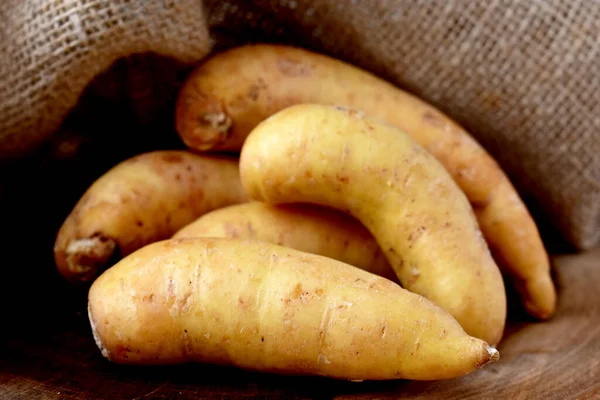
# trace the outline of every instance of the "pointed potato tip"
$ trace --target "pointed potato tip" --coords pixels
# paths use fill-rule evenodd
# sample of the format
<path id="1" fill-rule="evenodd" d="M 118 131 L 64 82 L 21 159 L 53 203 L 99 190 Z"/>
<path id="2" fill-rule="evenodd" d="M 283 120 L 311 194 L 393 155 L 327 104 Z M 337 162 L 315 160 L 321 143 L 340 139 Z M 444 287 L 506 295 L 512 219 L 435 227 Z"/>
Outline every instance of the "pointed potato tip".
<path id="1" fill-rule="evenodd" d="M 99 333 L 98 333 L 94 319 L 92 315 L 91 304 L 88 300 L 88 317 L 94 340 L 101 353 L 106 359 L 110 360 L 110 354 L 104 345 Z"/>
<path id="2" fill-rule="evenodd" d="M 526 286 L 523 290 L 523 301 L 525 308 L 530 315 L 540 320 L 548 320 L 553 316 L 556 310 L 556 299 L 557 301 L 556 289 L 552 280 L 549 274 L 533 279 L 527 281 Z"/>
<path id="3" fill-rule="evenodd" d="M 118 249 L 117 244 L 114 240 L 103 235 L 98 234 L 91 237 L 76 239 L 70 242 L 65 250 L 66 256 L 66 269 L 65 274 L 70 278 L 76 281 L 88 281 L 95 278 L 97 274 L 107 268 L 110 261 Z"/>
<path id="4" fill-rule="evenodd" d="M 488 358 L 488 360 L 484 362 L 481 366 L 482 367 L 488 364 L 494 363 L 500 360 L 500 354 L 498 350 L 493 347 L 489 346 L 487 346 Z"/>

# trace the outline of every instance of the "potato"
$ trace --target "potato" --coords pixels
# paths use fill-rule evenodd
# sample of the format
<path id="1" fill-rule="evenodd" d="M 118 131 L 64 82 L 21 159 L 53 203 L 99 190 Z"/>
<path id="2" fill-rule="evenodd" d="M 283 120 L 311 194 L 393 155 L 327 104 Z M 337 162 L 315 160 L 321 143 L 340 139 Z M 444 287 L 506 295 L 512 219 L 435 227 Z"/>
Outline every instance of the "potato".
<path id="1" fill-rule="evenodd" d="M 243 204 L 230 206 L 210 212 L 178 231 L 172 238 L 203 237 L 220 237 L 256 239 L 335 259 L 389 279 L 396 281 L 396 275 L 370 232 L 357 220 L 334 209 L 305 204 L 295 204 L 275 206 L 259 202 L 251 202 Z"/>
<path id="2" fill-rule="evenodd" d="M 396 126 L 413 137 L 442 163 L 465 193 L 476 213 L 481 229 L 501 268 L 507 273 L 518 290 L 529 313 L 540 318 L 548 318 L 555 310 L 556 295 L 550 274 L 550 264 L 536 225 L 511 183 L 494 160 L 465 130 L 435 108 L 414 96 L 362 70 L 326 56 L 291 47 L 272 45 L 249 45 L 227 51 L 210 58 L 193 72 L 182 89 L 177 105 L 176 120 L 177 129 L 181 137 L 190 148 L 201 150 L 218 149 L 239 150 L 247 135 L 259 122 L 288 106 L 303 103 L 316 103 L 342 106 L 363 111 L 367 114 Z"/>
<path id="3" fill-rule="evenodd" d="M 499 358 L 498 352 L 483 341 L 469 336 L 451 316 L 423 297 L 410 293 L 388 280 L 335 260 L 260 241 L 224 238 L 190 238 L 169 240 L 149 245 L 130 255 L 102 274 L 93 284 L 89 292 L 89 318 L 96 341 L 104 356 L 118 364 L 172 364 L 190 362 L 226 364 L 248 369 L 296 375 L 314 374 L 344 379 L 389 379 L 402 378 L 420 380 L 451 378 L 465 374 Z"/>
<path id="4" fill-rule="evenodd" d="M 482 339 L 493 345 L 501 341 L 506 315 L 506 296 L 501 274 L 490 254 L 466 197 L 439 162 L 410 137 L 397 129 L 362 117 L 355 112 L 322 105 L 297 105 L 283 110 L 258 125 L 248 137 L 240 155 L 240 173 L 243 186 L 253 199 L 275 204 L 301 202 L 312 203 L 337 208 L 357 218 L 369 229 L 381 247 L 403 286 L 434 301 L 457 319 L 468 334 Z"/>
<path id="5" fill-rule="evenodd" d="M 214 209 L 248 200 L 240 182 L 237 158 L 195 155 L 185 151 L 156 151 L 137 156 L 118 164 L 92 184 L 63 223 L 57 235 L 54 250 L 55 261 L 60 273 L 72 282 L 85 282 L 93 279 L 104 269 L 116 262 L 120 257 L 125 256 L 151 242 L 169 238 L 179 229 L 205 213 Z"/>

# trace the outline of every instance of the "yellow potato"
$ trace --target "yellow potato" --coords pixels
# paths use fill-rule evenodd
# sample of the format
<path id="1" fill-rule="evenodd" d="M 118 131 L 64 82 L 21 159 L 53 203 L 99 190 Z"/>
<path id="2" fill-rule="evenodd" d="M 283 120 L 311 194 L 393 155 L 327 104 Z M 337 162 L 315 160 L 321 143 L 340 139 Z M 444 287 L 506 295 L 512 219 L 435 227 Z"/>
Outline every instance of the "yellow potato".
<path id="1" fill-rule="evenodd" d="M 206 214 L 177 232 L 172 238 L 207 237 L 243 238 L 256 239 L 335 259 L 391 280 L 396 281 L 396 276 L 374 238 L 364 226 L 353 218 L 333 209 L 306 204 L 295 204 L 275 206 L 259 202 L 251 202 L 219 209 Z"/>
<path id="2" fill-rule="evenodd" d="M 123 257 L 151 242 L 169 238 L 179 229 L 205 213 L 214 209 L 249 200 L 240 183 L 237 159 L 213 156 L 200 156 L 184 151 L 155 151 L 134 157 L 115 166 L 91 185 L 66 219 L 58 232 L 54 248 L 55 261 L 60 273 L 72 282 L 93 280 L 101 271 Z"/>
<path id="3" fill-rule="evenodd" d="M 483 341 L 469 336 L 451 316 L 423 297 L 410 293 L 390 281 L 335 260 L 260 241 L 223 238 L 171 239 L 149 245 L 132 254 L 104 273 L 94 282 L 89 292 L 89 318 L 96 341 L 104 356 L 116 363 L 133 364 L 170 364 L 190 362 L 216 363 L 269 372 L 303 375 L 314 374 L 345 379 L 397 379 L 433 380 L 461 376 L 499 358 L 498 352 Z"/>
<path id="4" fill-rule="evenodd" d="M 302 202 L 319 204 L 343 210 L 360 220 L 373 234 L 405 288 L 428 298 L 446 310 L 459 321 L 467 333 L 495 345 L 501 340 L 506 316 L 506 297 L 502 277 L 486 245 L 467 199 L 440 163 L 410 137 L 397 129 L 362 117 L 354 112 L 321 105 L 297 105 L 283 110 L 258 125 L 249 136 L 242 150 L 240 161 L 241 180 L 248 194 L 254 199 L 270 203 L 285 203 Z"/>
<path id="5" fill-rule="evenodd" d="M 270 45 L 249 45 L 227 51 L 210 58 L 193 72 L 182 89 L 177 105 L 176 124 L 180 136 L 189 147 L 200 150 L 218 149 L 239 150 L 250 131 L 262 120 L 288 106 L 303 103 L 316 103 L 342 106 L 363 111 L 367 114 L 396 126 L 410 135 L 438 159 L 446 168 L 466 195 L 475 210 L 481 229 L 500 266 L 519 291 L 525 306 L 532 315 L 547 319 L 555 310 L 556 295 L 550 274 L 550 264 L 536 225 L 511 183 L 494 160 L 465 130 L 438 110 L 420 99 L 362 70 L 332 58 L 293 47 Z"/>

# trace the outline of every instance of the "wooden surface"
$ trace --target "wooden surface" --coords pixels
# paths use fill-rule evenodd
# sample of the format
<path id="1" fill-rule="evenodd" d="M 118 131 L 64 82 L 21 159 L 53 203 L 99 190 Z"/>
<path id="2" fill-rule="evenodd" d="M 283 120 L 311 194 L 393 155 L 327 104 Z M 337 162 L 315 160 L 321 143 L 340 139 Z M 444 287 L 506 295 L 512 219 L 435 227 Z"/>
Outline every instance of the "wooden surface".
<path id="1" fill-rule="evenodd" d="M 554 259 L 555 278 L 559 288 L 559 312 L 551 321 L 543 323 L 528 321 L 518 309 L 512 307 L 510 313 L 511 323 L 500 346 L 502 361 L 460 379 L 435 382 L 412 382 L 404 381 L 351 383 L 318 378 L 301 378 L 276 376 L 207 365 L 191 365 L 171 367 L 125 367 L 112 364 L 102 358 L 92 339 L 85 311 L 85 288 L 74 289 L 62 283 L 51 269 L 40 279 L 27 281 L 27 273 L 12 275 L 14 279 L 5 280 L 4 294 L 9 294 L 3 304 L 7 311 L 3 318 L 0 354 L 0 399 L 121 399 L 278 398 L 327 398 L 350 399 L 390 398 L 445 399 L 483 398 L 538 399 L 587 399 L 600 398 L 600 263 L 600 249 L 585 254 L 560 256 Z M 26 271 L 26 264 L 17 271 Z"/>

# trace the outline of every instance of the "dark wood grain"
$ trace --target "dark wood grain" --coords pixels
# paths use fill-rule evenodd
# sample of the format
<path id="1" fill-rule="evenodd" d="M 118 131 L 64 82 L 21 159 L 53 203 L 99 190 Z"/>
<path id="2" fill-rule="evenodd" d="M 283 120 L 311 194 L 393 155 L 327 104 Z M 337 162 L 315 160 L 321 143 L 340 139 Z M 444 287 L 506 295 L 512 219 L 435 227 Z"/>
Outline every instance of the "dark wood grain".
<path id="1" fill-rule="evenodd" d="M 133 399 L 272 398 L 327 398 L 350 399 L 392 398 L 427 399 L 502 398 L 517 399 L 600 399 L 600 273 L 600 249 L 585 254 L 554 257 L 555 278 L 559 288 L 559 306 L 557 316 L 544 324 L 529 321 L 515 308 L 511 308 L 511 323 L 500 346 L 502 358 L 500 362 L 460 379 L 435 382 L 412 382 L 404 381 L 351 383 L 318 378 L 301 378 L 276 376 L 207 365 L 191 365 L 171 367 L 127 367 L 111 364 L 101 357 L 93 342 L 85 312 L 85 288 L 71 288 L 49 272 L 39 283 L 28 283 L 29 292 L 12 292 L 6 325 L 2 326 L 2 343 L 0 351 L 0 399 Z"/>

